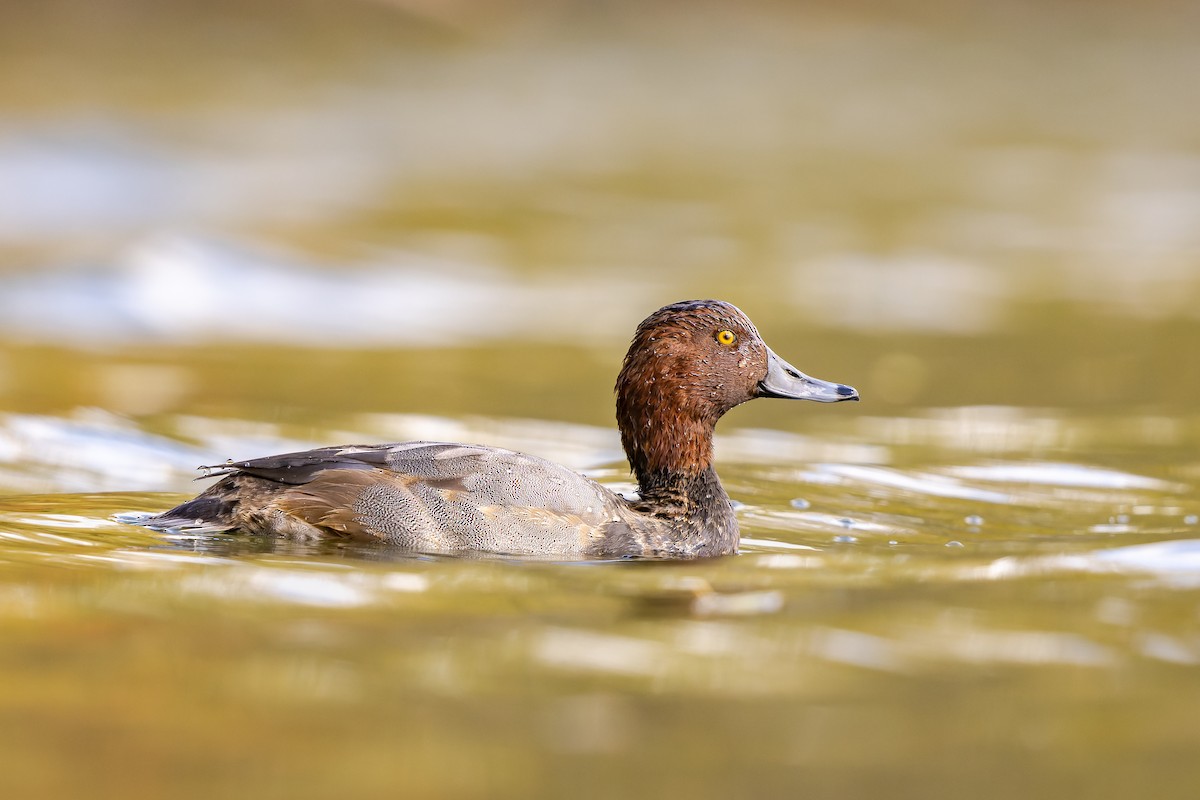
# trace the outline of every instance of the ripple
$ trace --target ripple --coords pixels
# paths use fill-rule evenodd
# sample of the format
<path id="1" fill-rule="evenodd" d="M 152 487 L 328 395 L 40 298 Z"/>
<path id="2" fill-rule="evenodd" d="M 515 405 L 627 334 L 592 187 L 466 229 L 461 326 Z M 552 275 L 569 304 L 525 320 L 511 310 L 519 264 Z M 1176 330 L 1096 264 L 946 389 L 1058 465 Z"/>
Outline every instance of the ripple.
<path id="1" fill-rule="evenodd" d="M 994 482 L 1103 489 L 1145 490 L 1165 492 L 1184 491 L 1186 487 L 1165 481 L 1110 469 L 1069 463 L 1042 462 L 1036 463 L 1002 464 L 950 467 L 946 471 L 953 475 L 967 479 Z"/>
<path id="2" fill-rule="evenodd" d="M 1194 639 L 1190 642 L 1155 631 L 1138 631 L 1134 637 L 1134 645 L 1141 654 L 1148 658 L 1169 663 L 1192 666 L 1200 664 L 1200 647 Z"/>
<path id="3" fill-rule="evenodd" d="M 0 276 L 0 333 L 24 340 L 59 342 L 79 346 L 157 342 L 255 341 L 325 348 L 360 346 L 430 347 L 519 336 L 554 342 L 589 342 L 626 333 L 618 322 L 633 318 L 649 303 L 630 284 L 601 279 L 574 278 L 570 283 L 517 280 L 501 268 L 432 257 L 418 259 L 395 252 L 389 262 L 325 269 L 292 253 L 191 237 L 160 235 L 140 242 L 107 267 Z M 578 297 L 591 297 L 588 315 L 578 314 Z M 403 322 L 396 314 L 396 298 L 404 298 Z M 186 293 L 188 303 L 177 302 Z"/>
<path id="4" fill-rule="evenodd" d="M 549 627 L 540 634 L 533 646 L 533 656 L 546 665 L 568 669 L 639 676 L 655 674 L 671 652 L 662 643 L 623 636 L 580 630 Z"/>
<path id="5" fill-rule="evenodd" d="M 1099 562 L 1126 569 L 1141 570 L 1158 573 L 1194 573 L 1200 576 L 1200 539 L 1181 539 L 1141 544 L 1094 552 L 1089 556 Z"/>
<path id="6" fill-rule="evenodd" d="M 820 471 L 864 484 L 873 484 L 929 496 L 962 499 L 1006 505 L 1014 500 L 1011 494 L 969 486 L 952 477 L 922 472 L 907 472 L 879 467 L 845 464 L 828 464 L 817 467 Z"/>
<path id="7" fill-rule="evenodd" d="M 179 485 L 181 475 L 204 461 L 202 449 L 143 431 L 130 420 L 90 408 L 65 418 L 38 415 L 0 414 L 0 481 L 6 489 L 28 492 L 75 492 L 140 489 L 164 489 Z"/>
<path id="8" fill-rule="evenodd" d="M 1059 664 L 1088 667 L 1104 667 L 1117 662 L 1117 655 L 1113 650 L 1074 633 L 1030 631 L 992 631 L 977 629 L 955 631 L 952 636 L 936 629 L 930 632 L 934 638 L 924 643 L 929 651 L 941 657 L 974 663 L 1041 665 L 1046 664 Z"/>
<path id="9" fill-rule="evenodd" d="M 331 608 L 355 608 L 375 605 L 397 594 L 418 593 L 429 589 L 428 578 L 415 574 L 396 573 L 389 575 L 355 572 L 328 572 L 311 569 L 290 569 L 232 564 L 230 569 L 190 574 L 180 583 L 184 592 L 210 596 L 232 601 L 271 602 Z"/>
<path id="10" fill-rule="evenodd" d="M 824 659 L 838 663 L 865 668 L 892 672 L 909 671 L 911 667 L 911 659 L 900 651 L 896 642 L 887 638 L 856 631 L 830 628 L 817 628 L 806 637 L 809 653 Z"/>
<path id="11" fill-rule="evenodd" d="M 1046 556 L 1009 556 L 998 559 L 983 566 L 967 566 L 958 572 L 959 577 L 966 580 L 1006 580 L 1040 576 L 1061 572 L 1078 572 L 1104 574 L 1124 574 L 1157 576 L 1166 579 L 1178 578 L 1180 583 L 1186 585 L 1200 585 L 1200 539 L 1179 539 L 1123 546 L 1080 553 Z"/>

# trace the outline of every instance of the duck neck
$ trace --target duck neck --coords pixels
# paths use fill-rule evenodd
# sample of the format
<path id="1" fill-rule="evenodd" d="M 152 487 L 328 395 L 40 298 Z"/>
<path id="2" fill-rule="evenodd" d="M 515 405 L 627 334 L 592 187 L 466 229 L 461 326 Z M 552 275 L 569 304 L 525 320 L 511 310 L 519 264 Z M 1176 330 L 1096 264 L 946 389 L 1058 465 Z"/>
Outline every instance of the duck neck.
<path id="1" fill-rule="evenodd" d="M 688 497 L 692 486 L 705 482 L 702 477 L 712 473 L 714 420 L 703 419 L 689 411 L 685 405 L 656 394 L 635 400 L 619 395 L 617 419 L 623 447 L 644 498 L 660 498 L 664 503 Z"/>
<path id="2" fill-rule="evenodd" d="M 688 475 L 677 473 L 651 473 L 638 475 L 640 503 L 646 510 L 661 516 L 694 518 L 709 517 L 713 511 L 719 512 L 729 507 L 729 499 L 714 469 L 710 466 L 698 474 Z"/>
<path id="3" fill-rule="evenodd" d="M 638 404 L 618 402 L 618 421 L 625 451 L 638 482 L 640 499 L 638 506 L 644 512 L 704 528 L 723 527 L 720 520 L 733 515 L 729 500 L 712 465 L 714 421 L 686 413 L 686 407 L 678 403 L 647 401 L 643 396 Z"/>
<path id="4" fill-rule="evenodd" d="M 725 409 L 689 382 L 691 363 L 650 360 L 655 354 L 653 339 L 640 343 L 636 337 L 617 381 L 617 421 L 622 444 L 639 485 L 640 499 L 633 504 L 638 511 L 664 520 L 674 542 L 691 541 L 687 556 L 719 555 L 737 551 L 738 531 L 731 504 L 712 466 L 714 426 Z"/>
<path id="5" fill-rule="evenodd" d="M 664 520 L 671 532 L 660 549 L 666 551 L 674 547 L 681 548 L 680 553 L 690 557 L 727 555 L 736 552 L 739 539 L 739 530 L 730 500 L 713 468 L 709 467 L 697 474 L 691 475 L 660 473 L 639 476 L 640 499 L 632 505 L 639 511 Z"/>

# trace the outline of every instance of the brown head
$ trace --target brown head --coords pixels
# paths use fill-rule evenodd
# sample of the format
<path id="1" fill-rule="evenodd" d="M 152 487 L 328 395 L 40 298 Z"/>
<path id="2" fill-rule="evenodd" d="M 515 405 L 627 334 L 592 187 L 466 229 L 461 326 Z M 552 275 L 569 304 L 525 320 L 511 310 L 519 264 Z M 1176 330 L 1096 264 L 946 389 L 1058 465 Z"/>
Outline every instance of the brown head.
<path id="1" fill-rule="evenodd" d="M 731 408 L 759 396 L 832 402 L 859 399 L 856 391 L 850 387 L 809 378 L 768 349 L 752 322 L 735 306 L 718 300 L 680 301 L 655 311 L 638 326 L 617 381 L 617 419 L 625 451 L 643 488 L 656 477 L 666 474 L 696 475 L 712 466 L 712 431 L 718 419 Z"/>

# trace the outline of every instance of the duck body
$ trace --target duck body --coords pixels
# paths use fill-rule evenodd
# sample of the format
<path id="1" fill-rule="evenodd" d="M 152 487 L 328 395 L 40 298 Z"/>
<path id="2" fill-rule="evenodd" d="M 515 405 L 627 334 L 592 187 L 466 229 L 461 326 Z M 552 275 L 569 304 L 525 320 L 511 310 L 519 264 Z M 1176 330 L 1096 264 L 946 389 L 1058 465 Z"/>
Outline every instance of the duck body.
<path id="1" fill-rule="evenodd" d="M 332 447 L 225 464 L 209 473 L 224 478 L 196 498 L 150 520 L 154 527 L 231 530 L 304 539 L 335 537 L 379 541 L 413 551 L 429 553 L 483 552 L 558 558 L 601 558 L 619 556 L 691 558 L 735 551 L 739 534 L 729 500 L 713 473 L 694 503 L 671 509 L 638 509 L 638 504 L 561 465 L 530 455 L 488 446 L 418 441 L 387 444 Z"/>
<path id="2" fill-rule="evenodd" d="M 858 399 L 854 389 L 804 376 L 768 349 L 748 319 L 732 305 L 719 301 L 686 301 L 659 309 L 638 327 L 617 382 L 617 417 L 624 447 L 639 484 L 639 495 L 630 500 L 563 466 L 538 457 L 494 447 L 457 443 L 417 442 L 331 447 L 235 462 L 205 469 L 222 479 L 199 496 L 140 523 L 153 528 L 243 532 L 308 539 L 333 537 L 374 540 L 425 554 L 476 552 L 572 559 L 626 557 L 696 558 L 736 553 L 739 535 L 735 513 L 712 465 L 712 432 L 718 418 L 730 408 L 758 396 L 831 401 Z"/>

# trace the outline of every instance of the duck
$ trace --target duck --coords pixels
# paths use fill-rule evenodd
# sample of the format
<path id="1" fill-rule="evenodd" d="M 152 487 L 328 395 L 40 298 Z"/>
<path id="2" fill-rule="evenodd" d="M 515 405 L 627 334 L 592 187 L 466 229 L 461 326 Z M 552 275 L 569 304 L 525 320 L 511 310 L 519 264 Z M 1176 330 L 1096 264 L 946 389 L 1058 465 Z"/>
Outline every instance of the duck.
<path id="1" fill-rule="evenodd" d="M 808 377 L 772 351 L 744 312 L 721 299 L 674 302 L 653 312 L 637 326 L 616 381 L 616 419 L 622 445 L 637 483 L 637 494 L 623 495 L 566 467 L 533 455 L 485 445 L 427 441 L 325 447 L 204 467 L 205 476 L 221 479 L 195 498 L 137 523 L 158 530 L 243 533 L 309 540 L 328 538 L 373 541 L 424 554 L 483 554 L 575 560 L 632 558 L 695 559 L 736 554 L 741 536 L 733 505 L 713 466 L 715 425 L 728 410 L 755 398 L 775 398 L 828 403 L 860 399 L 854 387 Z"/>

